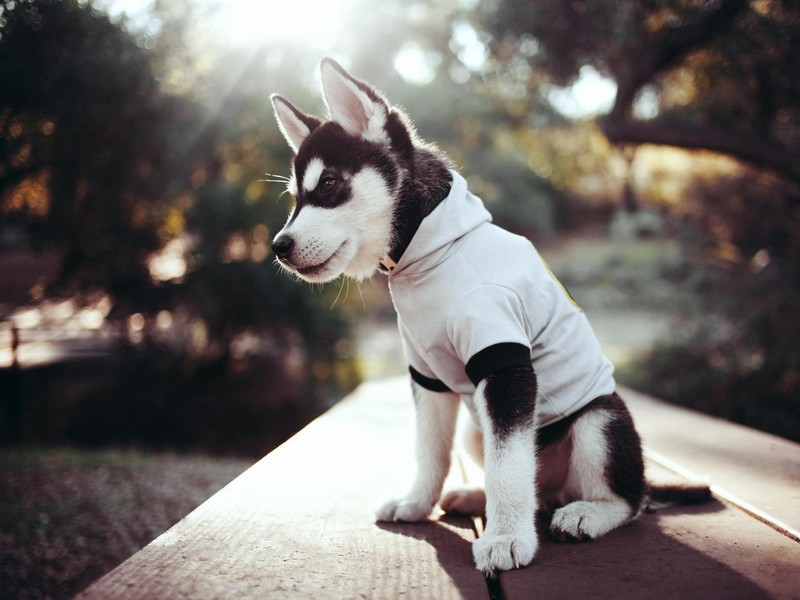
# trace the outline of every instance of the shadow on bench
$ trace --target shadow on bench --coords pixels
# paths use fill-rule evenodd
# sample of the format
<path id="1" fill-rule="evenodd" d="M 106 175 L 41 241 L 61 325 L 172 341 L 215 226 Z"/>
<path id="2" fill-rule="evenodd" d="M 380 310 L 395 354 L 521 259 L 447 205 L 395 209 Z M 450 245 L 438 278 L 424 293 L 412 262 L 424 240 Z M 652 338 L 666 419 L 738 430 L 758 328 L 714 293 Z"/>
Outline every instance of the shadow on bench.
<path id="1" fill-rule="evenodd" d="M 372 512 L 385 500 L 402 492 L 413 477 L 413 407 L 405 378 L 368 383 L 248 470 L 168 531 L 82 593 L 78 598 L 320 598 L 586 598 L 796 598 L 800 583 L 800 545 L 790 536 L 798 526 L 798 477 L 800 445 L 658 402 L 631 391 L 624 391 L 649 452 L 648 476 L 660 482 L 680 477 L 661 466 L 679 466 L 683 475 L 708 477 L 717 492 L 749 505 L 789 529 L 785 535 L 727 502 L 661 510 L 590 543 L 566 544 L 543 538 L 533 565 L 488 582 L 472 565 L 470 543 L 480 531 L 480 523 L 450 517 L 422 524 L 375 524 Z M 453 468 L 451 486 L 463 483 Z"/>

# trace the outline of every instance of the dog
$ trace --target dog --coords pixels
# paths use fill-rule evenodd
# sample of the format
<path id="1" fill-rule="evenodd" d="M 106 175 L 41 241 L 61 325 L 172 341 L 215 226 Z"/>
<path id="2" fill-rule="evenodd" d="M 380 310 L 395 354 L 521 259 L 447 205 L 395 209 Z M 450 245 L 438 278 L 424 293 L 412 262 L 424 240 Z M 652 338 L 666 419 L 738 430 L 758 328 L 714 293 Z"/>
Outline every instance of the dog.
<path id="1" fill-rule="evenodd" d="M 328 282 L 343 274 L 361 281 L 380 271 L 387 276 L 411 377 L 416 416 L 416 479 L 405 497 L 389 501 L 376 512 L 379 521 L 417 522 L 427 519 L 438 501 L 445 511 L 486 515 L 485 531 L 472 545 L 476 568 L 489 575 L 529 564 L 538 550 L 537 511 L 550 513 L 549 531 L 560 540 L 593 540 L 638 517 L 648 500 L 640 439 L 625 404 L 616 391 L 612 365 L 604 355 L 584 313 L 554 277 L 530 241 L 495 226 L 481 200 L 469 192 L 465 179 L 454 170 L 442 152 L 419 137 L 408 117 L 373 86 L 351 75 L 335 61 L 325 58 L 320 67 L 323 96 L 330 115 L 325 120 L 306 114 L 278 94 L 271 97 L 279 128 L 294 153 L 288 189 L 296 202 L 287 222 L 271 243 L 281 267 L 309 282 Z M 457 491 L 440 499 L 450 463 L 458 410 L 463 402 L 482 437 L 485 491 Z"/>

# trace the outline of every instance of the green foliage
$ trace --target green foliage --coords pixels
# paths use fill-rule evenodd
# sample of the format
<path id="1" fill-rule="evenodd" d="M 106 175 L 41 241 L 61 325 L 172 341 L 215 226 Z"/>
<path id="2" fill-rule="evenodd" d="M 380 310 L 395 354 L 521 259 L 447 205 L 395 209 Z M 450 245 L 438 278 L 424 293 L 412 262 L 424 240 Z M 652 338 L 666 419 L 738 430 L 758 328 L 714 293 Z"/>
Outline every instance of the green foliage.
<path id="1" fill-rule="evenodd" d="M 693 361 L 676 361 L 655 351 L 649 381 L 662 381 L 663 395 L 726 398 L 760 387 L 776 406 L 797 392 L 794 357 L 788 341 L 795 331 L 790 308 L 797 299 L 797 191 L 785 181 L 800 180 L 800 72 L 800 13 L 794 3 L 753 0 L 616 2 L 609 0 L 568 0 L 408 3 L 355 0 L 347 5 L 350 36 L 333 54 L 347 54 L 353 72 L 371 81 L 411 114 L 421 135 L 446 150 L 502 224 L 533 236 L 602 215 L 626 193 L 631 205 L 673 182 L 637 174 L 633 155 L 616 152 L 613 145 L 654 143 L 718 151 L 755 165 L 750 173 L 677 185 L 662 194 L 685 222 L 683 266 L 669 259 L 669 280 L 679 280 L 702 299 L 684 326 L 678 348 Z M 215 11 L 189 1 L 154 3 L 142 31 L 135 22 L 112 23 L 91 4 L 72 0 L 0 0 L 0 219 L 25 224 L 35 247 L 56 250 L 57 276 L 44 282 L 48 294 L 76 297 L 107 293 L 114 305 L 110 318 L 123 330 L 132 314 L 145 325 L 137 346 L 183 357 L 171 362 L 176 382 L 210 367 L 232 372 L 294 364 L 294 381 L 307 383 L 295 394 L 327 397 L 356 380 L 347 340 L 347 311 L 331 310 L 340 291 L 334 284 L 319 291 L 293 281 L 274 268 L 267 244 L 288 211 L 279 187 L 258 180 L 289 173 L 290 153 L 275 126 L 267 98 L 270 92 L 281 92 L 306 110 L 326 113 L 310 75 L 320 59 L 316 52 L 288 42 L 227 45 L 212 35 Z M 551 105 L 549 90 L 573 82 L 586 64 L 618 84 L 615 108 L 596 122 L 571 122 Z M 392 66 L 399 50 L 419 51 L 434 75 L 423 88 L 402 80 Z M 152 262 L 178 242 L 185 269 L 156 275 Z M 491 53 L 483 64 L 469 63 L 466 45 Z M 659 356 L 681 374 L 658 376 Z M 669 392 L 669 386 L 694 382 L 691 391 Z M 612 264 L 610 282 L 625 280 Z M 649 116 L 642 117 L 642 98 L 649 99 Z"/>
<path id="2" fill-rule="evenodd" d="M 270 401 L 284 408 L 292 403 L 306 418 L 359 381 L 352 358 L 344 343 L 350 325 L 343 314 L 329 310 L 337 290 L 314 293 L 277 271 L 270 256 L 269 241 L 288 208 L 275 200 L 281 190 L 263 180 L 265 172 L 287 173 L 290 155 L 274 124 L 267 96 L 277 80 L 295 80 L 293 61 L 265 62 L 263 50 L 256 57 L 216 47 L 212 65 L 194 69 L 185 44 L 198 17 L 188 3 L 157 4 L 153 17 L 158 26 L 147 33 L 127 31 L 90 5 L 74 0 L 26 0 L 0 3 L 0 222 L 24 224 L 33 248 L 49 250 L 58 262 L 56 276 L 37 285 L 47 295 L 81 300 L 107 294 L 111 302 L 110 327 L 125 334 L 132 314 L 142 331 L 130 337 L 131 370 L 109 369 L 117 378 L 114 383 L 97 376 L 98 391 L 89 401 L 97 418 L 87 419 L 71 439 L 115 441 L 101 432 L 118 431 L 118 440 L 166 443 L 162 435 L 139 434 L 123 425 L 139 421 L 130 417 L 137 402 L 141 413 L 179 430 L 175 417 L 187 394 L 202 395 L 195 386 L 209 376 L 222 402 L 225 378 L 242 403 L 229 408 L 240 415 L 252 414 L 253 437 L 266 438 L 276 419 Z M 168 258 L 186 267 L 159 274 L 152 264 L 173 248 L 184 248 Z M 215 399 L 206 399 L 215 409 L 191 414 L 208 416 L 223 412 Z M 55 390 L 43 387 L 42 404 L 47 404 Z M 232 426 L 222 438 L 236 448 Z M 259 377 L 269 375 L 274 381 L 267 386 Z M 135 370 L 138 378 L 132 382 L 125 377 Z M 80 415 L 88 404 L 73 405 Z M 109 397 L 122 401 L 111 408 Z"/>
<path id="3" fill-rule="evenodd" d="M 721 152 L 800 180 L 800 164 L 796 159 L 800 145 L 800 43 L 800 9 L 796 3 L 737 0 L 722 0 L 713 3 L 678 0 L 659 0 L 652 2 L 616 2 L 612 0 L 545 0 L 533 3 L 500 0 L 482 5 L 476 12 L 489 36 L 498 71 L 510 79 L 523 72 L 529 89 L 538 92 L 528 95 L 532 109 L 546 86 L 569 84 L 586 64 L 615 81 L 618 87 L 613 110 L 600 121 L 603 131 L 614 144 L 664 144 L 693 149 L 704 148 Z M 636 114 L 643 94 L 651 96 L 650 115 L 645 119 Z"/>
<path id="4" fill-rule="evenodd" d="M 150 283 L 145 258 L 159 247 L 159 207 L 186 174 L 185 157 L 190 150 L 182 133 L 196 116 L 190 104 L 161 92 L 148 53 L 104 16 L 71 0 L 3 2 L 0 56 L 0 193 L 4 198 L 5 218 L 26 220 L 37 246 L 56 246 L 63 253 L 58 279 L 49 283 L 53 292 L 69 294 L 99 288 L 108 290 L 120 302 L 134 299 Z"/>
<path id="5" fill-rule="evenodd" d="M 648 390 L 658 396 L 800 441 L 800 346 L 800 320 L 796 311 L 800 303 L 800 187 L 753 172 L 715 181 L 698 182 L 695 190 L 697 218 L 702 230 L 687 239 L 686 253 L 690 258 L 686 267 L 684 284 L 693 291 L 698 303 L 688 305 L 674 335 L 660 344 L 625 376 L 629 383 Z"/>
<path id="6" fill-rule="evenodd" d="M 800 299 L 798 194 L 800 143 L 800 10 L 797 3 L 727 0 L 709 3 L 679 0 L 625 3 L 608 0 L 545 0 L 533 3 L 498 0 L 476 8 L 476 21 L 487 32 L 498 79 L 520 81 L 528 90 L 529 121 L 533 122 L 548 85 L 566 85 L 578 78 L 585 64 L 617 82 L 615 107 L 597 123 L 612 144 L 656 144 L 715 151 L 747 162 L 749 168 L 700 178 L 684 186 L 671 205 L 683 223 L 680 236 L 685 263 L 670 267 L 669 280 L 682 287 L 679 297 L 696 299 L 681 306 L 683 316 L 672 338 L 659 346 L 627 376 L 628 381 L 661 396 L 797 439 L 800 389 L 797 307 Z M 644 202 L 654 181 L 640 178 L 637 194 Z M 535 163 L 541 151 L 531 147 Z"/>

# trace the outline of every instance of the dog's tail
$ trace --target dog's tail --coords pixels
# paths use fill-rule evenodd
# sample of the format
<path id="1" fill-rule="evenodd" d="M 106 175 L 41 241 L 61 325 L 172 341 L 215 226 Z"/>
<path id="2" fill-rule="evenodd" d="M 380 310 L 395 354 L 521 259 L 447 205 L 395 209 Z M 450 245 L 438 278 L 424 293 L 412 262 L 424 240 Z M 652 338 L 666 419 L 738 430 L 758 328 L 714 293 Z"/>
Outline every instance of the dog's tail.
<path id="1" fill-rule="evenodd" d="M 657 509 L 676 504 L 687 505 L 701 504 L 710 501 L 713 497 L 710 487 L 708 485 L 688 484 L 683 485 L 679 484 L 663 485 L 648 484 L 648 489 L 645 501 L 645 511 L 652 512 Z"/>

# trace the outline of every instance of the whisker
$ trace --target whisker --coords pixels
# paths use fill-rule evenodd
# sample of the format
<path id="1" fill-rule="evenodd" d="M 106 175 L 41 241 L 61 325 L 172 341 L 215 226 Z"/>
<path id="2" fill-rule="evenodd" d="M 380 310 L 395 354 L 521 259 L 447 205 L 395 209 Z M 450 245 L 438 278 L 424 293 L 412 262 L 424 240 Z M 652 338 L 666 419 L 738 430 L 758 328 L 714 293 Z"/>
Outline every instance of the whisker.
<path id="1" fill-rule="evenodd" d="M 282 180 L 287 182 L 290 181 L 290 177 L 288 177 L 283 175 L 268 173 L 263 174 L 267 177 L 270 177 L 275 179 Z"/>
<path id="2" fill-rule="evenodd" d="M 290 190 L 286 189 L 276 196 L 275 203 L 276 208 L 281 199 L 283 195 L 284 195 L 290 192 L 288 191 Z"/>
<path id="3" fill-rule="evenodd" d="M 331 306 L 329 310 L 333 310 L 340 297 L 345 286 L 345 282 L 344 278 L 341 277 L 336 280 L 336 284 L 337 282 L 339 286 L 339 291 Z"/>
<path id="4" fill-rule="evenodd" d="M 360 281 L 356 281 L 356 285 L 360 296 L 361 297 L 363 309 L 365 310 L 367 309 L 366 304 L 363 293 L 361 288 Z"/>

